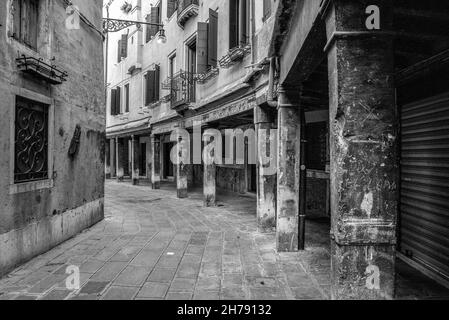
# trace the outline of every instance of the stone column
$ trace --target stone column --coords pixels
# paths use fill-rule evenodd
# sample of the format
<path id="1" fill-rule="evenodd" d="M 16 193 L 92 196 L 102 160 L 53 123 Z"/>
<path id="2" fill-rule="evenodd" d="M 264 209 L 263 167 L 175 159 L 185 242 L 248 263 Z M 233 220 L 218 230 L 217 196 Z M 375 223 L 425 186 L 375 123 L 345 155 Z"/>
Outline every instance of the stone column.
<path id="1" fill-rule="evenodd" d="M 132 162 L 132 184 L 134 185 L 138 185 L 139 183 L 140 171 L 140 155 L 139 151 L 140 147 L 140 142 L 139 137 L 135 137 L 133 134 L 132 139 L 131 148 L 132 150 L 131 155 L 132 159 L 131 164 Z"/>
<path id="2" fill-rule="evenodd" d="M 300 142 L 301 138 L 300 131 L 301 115 L 299 103 L 300 101 L 299 89 L 290 91 L 280 88 L 279 93 L 278 118 L 278 158 L 277 175 L 278 179 L 277 194 L 277 225 L 276 229 L 277 249 L 280 252 L 290 252 L 298 250 L 298 234 L 299 212 L 299 185 L 300 163 Z"/>
<path id="3" fill-rule="evenodd" d="M 124 161 L 126 161 L 125 156 L 124 148 L 127 147 L 124 142 L 124 138 L 116 138 L 116 163 L 117 173 L 116 177 L 119 182 L 123 181 L 124 175 Z"/>
<path id="4" fill-rule="evenodd" d="M 183 143 L 181 138 L 178 139 L 177 148 L 178 148 L 176 170 L 177 198 L 188 198 L 188 168 L 189 164 L 184 161 L 182 156 L 184 151 L 186 150 L 182 150 L 183 146 Z M 190 159 L 190 152 L 189 157 Z"/>
<path id="5" fill-rule="evenodd" d="M 333 299 L 373 299 L 392 298 L 394 294 L 395 270 L 395 256 L 398 184 L 398 119 L 395 102 L 393 38 L 391 36 L 393 17 L 393 1 L 387 0 L 362 1 L 348 0 L 334 0 L 326 15 L 326 25 L 328 41 L 327 50 L 329 71 L 331 178 L 331 294 Z M 380 10 L 380 30 L 368 30 L 365 22 L 366 10 L 369 5 L 377 5 Z M 352 36 L 347 38 L 348 30 Z"/>
<path id="6" fill-rule="evenodd" d="M 214 159 L 213 149 L 210 149 L 210 152 L 204 152 L 204 167 L 203 184 L 204 202 L 204 206 L 211 207 L 216 205 L 216 167 Z M 206 143 L 203 148 L 207 148 Z"/>
<path id="7" fill-rule="evenodd" d="M 110 179 L 111 177 L 111 151 L 110 144 L 111 146 L 110 140 L 106 140 L 105 147 L 105 175 L 106 179 Z"/>
<path id="8" fill-rule="evenodd" d="M 161 166 L 160 151 L 161 145 L 160 141 L 160 137 L 155 135 L 151 135 L 152 157 L 152 189 L 160 189 L 160 172 Z"/>
<path id="9" fill-rule="evenodd" d="M 110 172 L 111 178 L 116 178 L 116 138 L 112 138 L 111 140 L 110 138 Z"/>
<path id="10" fill-rule="evenodd" d="M 256 135 L 257 155 L 257 214 L 258 228 L 259 232 L 265 233 L 274 232 L 276 228 L 276 212 L 277 180 L 276 171 L 272 170 L 276 168 L 277 156 L 277 149 L 272 155 L 270 152 L 276 143 L 276 141 L 270 141 L 270 131 L 273 126 L 273 121 L 272 116 L 269 111 L 265 108 L 257 106 L 254 111 L 254 119 Z"/>

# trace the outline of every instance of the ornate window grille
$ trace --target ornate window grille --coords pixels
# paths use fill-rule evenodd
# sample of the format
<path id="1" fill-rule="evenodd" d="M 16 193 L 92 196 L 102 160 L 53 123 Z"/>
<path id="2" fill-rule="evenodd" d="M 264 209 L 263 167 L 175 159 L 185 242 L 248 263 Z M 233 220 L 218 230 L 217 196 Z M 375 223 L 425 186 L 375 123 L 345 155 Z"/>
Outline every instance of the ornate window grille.
<path id="1" fill-rule="evenodd" d="M 15 126 L 15 158 L 14 183 L 20 183 L 32 181 L 48 179 L 48 106 L 40 103 L 23 98 L 17 97 L 16 103 Z"/>

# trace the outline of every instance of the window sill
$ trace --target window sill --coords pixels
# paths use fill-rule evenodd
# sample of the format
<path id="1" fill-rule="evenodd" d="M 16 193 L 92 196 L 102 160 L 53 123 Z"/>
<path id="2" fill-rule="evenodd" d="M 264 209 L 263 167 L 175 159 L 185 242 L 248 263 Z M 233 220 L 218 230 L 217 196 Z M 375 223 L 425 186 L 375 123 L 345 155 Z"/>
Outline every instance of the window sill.
<path id="1" fill-rule="evenodd" d="M 42 180 L 29 182 L 14 184 L 10 185 L 9 190 L 9 195 L 18 194 L 32 192 L 40 190 L 49 189 L 53 188 L 54 186 L 54 180 L 52 179 L 48 179 L 46 180 Z"/>

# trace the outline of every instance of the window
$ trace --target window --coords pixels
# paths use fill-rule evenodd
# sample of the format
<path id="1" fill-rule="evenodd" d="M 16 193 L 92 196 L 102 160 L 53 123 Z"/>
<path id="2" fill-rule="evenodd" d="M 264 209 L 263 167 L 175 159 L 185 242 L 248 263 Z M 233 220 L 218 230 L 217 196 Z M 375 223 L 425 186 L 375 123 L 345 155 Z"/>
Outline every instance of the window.
<path id="1" fill-rule="evenodd" d="M 188 82 L 187 90 L 186 95 L 187 93 L 186 102 L 195 102 L 196 94 L 194 77 L 197 72 L 197 44 L 195 40 L 187 44 L 187 57 L 186 61 L 187 65 L 187 75 L 188 79 L 187 84 Z"/>
<path id="2" fill-rule="evenodd" d="M 126 84 L 124 88 L 125 90 L 125 113 L 128 113 L 130 110 L 130 97 L 129 84 Z"/>
<path id="3" fill-rule="evenodd" d="M 177 0 L 168 0 L 167 3 L 167 18 L 169 18 L 176 12 L 177 8 Z"/>
<path id="4" fill-rule="evenodd" d="M 230 19 L 229 26 L 229 36 L 230 34 L 229 43 L 229 48 L 231 49 L 240 46 L 245 46 L 249 41 L 249 16 L 250 12 L 248 2 L 248 0 L 230 0 L 230 8 L 229 15 Z"/>
<path id="5" fill-rule="evenodd" d="M 157 6 L 155 6 L 151 7 L 151 10 L 149 15 L 147 15 L 146 20 L 148 22 L 157 24 L 161 24 L 162 3 L 162 1 L 161 0 Z M 159 26 L 153 25 L 147 25 L 146 34 L 146 42 L 148 42 L 159 32 L 160 28 Z"/>
<path id="6" fill-rule="evenodd" d="M 13 26 L 12 37 L 34 49 L 38 48 L 37 47 L 37 39 L 38 35 L 37 30 L 38 30 L 39 0 L 13 0 L 12 15 L 13 13 Z"/>
<path id="7" fill-rule="evenodd" d="M 15 157 L 14 166 L 14 183 L 20 183 L 48 179 L 48 114 L 49 106 L 44 104 L 17 96 L 16 100 L 15 119 L 15 134 L 14 153 Z"/>
<path id="8" fill-rule="evenodd" d="M 122 59 L 123 57 L 123 59 L 127 57 L 128 38 L 128 34 L 124 34 L 121 36 L 121 40 L 118 41 L 118 62 L 120 63 Z"/>
<path id="9" fill-rule="evenodd" d="M 170 56 L 169 57 L 169 77 L 172 79 L 176 72 L 176 53 L 175 53 Z"/>
<path id="10" fill-rule="evenodd" d="M 117 89 L 112 89 L 111 92 L 111 115 L 115 116 L 121 113 L 121 91 L 120 87 L 115 88 Z"/>
<path id="11" fill-rule="evenodd" d="M 145 105 L 147 106 L 158 101 L 159 101 L 160 85 L 160 67 L 156 64 L 154 70 L 151 70 L 146 73 L 144 77 L 145 77 Z"/>

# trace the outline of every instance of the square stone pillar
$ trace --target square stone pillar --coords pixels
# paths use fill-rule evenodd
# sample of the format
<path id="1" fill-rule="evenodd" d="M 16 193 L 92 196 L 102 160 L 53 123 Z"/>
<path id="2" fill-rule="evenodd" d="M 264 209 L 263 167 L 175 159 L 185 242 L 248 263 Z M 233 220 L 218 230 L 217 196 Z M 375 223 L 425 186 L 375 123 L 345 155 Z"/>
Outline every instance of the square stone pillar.
<path id="1" fill-rule="evenodd" d="M 272 141 L 270 133 L 273 126 L 273 118 L 269 109 L 257 106 L 254 111 L 254 119 L 256 135 L 257 155 L 257 220 L 259 232 L 266 233 L 275 232 L 276 228 L 276 210 L 277 188 L 277 173 L 276 169 L 277 157 L 277 148 L 276 150 L 277 141 Z M 275 152 L 271 153 L 273 147 Z"/>
<path id="2" fill-rule="evenodd" d="M 183 148 L 190 148 L 190 138 L 188 142 L 183 142 L 181 136 L 178 140 L 177 146 L 176 173 L 177 195 L 178 198 L 188 198 L 188 176 L 190 157 L 190 152 Z M 188 159 L 183 159 L 183 154 L 187 152 L 188 156 Z"/>
<path id="3" fill-rule="evenodd" d="M 152 183 L 152 189 L 160 189 L 160 182 L 161 176 L 160 178 L 161 162 L 161 146 L 160 137 L 155 135 L 151 136 L 152 158 L 152 174 L 151 172 L 152 179 L 151 177 Z"/>
<path id="4" fill-rule="evenodd" d="M 124 177 L 124 163 L 128 160 L 124 158 L 126 154 L 124 148 L 127 147 L 123 138 L 116 138 L 116 164 L 117 172 L 116 177 L 119 182 L 123 181 Z"/>
<path id="5" fill-rule="evenodd" d="M 116 138 L 112 138 L 109 142 L 110 148 L 110 154 L 109 152 L 110 160 L 110 177 L 112 178 L 116 178 Z"/>
<path id="6" fill-rule="evenodd" d="M 106 179 L 110 179 L 111 177 L 111 163 L 110 158 L 111 160 L 111 155 L 110 140 L 106 140 L 105 147 L 105 175 Z"/>
<path id="7" fill-rule="evenodd" d="M 216 165 L 214 160 L 215 156 L 214 154 L 215 150 L 212 148 L 208 149 L 208 147 L 205 143 L 203 153 L 204 157 L 203 162 L 204 162 L 203 183 L 204 205 L 205 207 L 209 207 L 216 206 Z"/>
<path id="8" fill-rule="evenodd" d="M 137 185 L 139 184 L 140 172 L 140 144 L 139 137 L 135 137 L 133 134 L 131 141 L 131 154 L 132 160 L 131 158 L 132 170 L 132 183 L 133 185 Z"/>
<path id="9" fill-rule="evenodd" d="M 276 230 L 277 250 L 280 252 L 292 252 L 298 250 L 299 207 L 300 158 L 301 125 L 300 92 L 300 88 L 287 90 L 280 88 L 279 93 L 278 116 L 278 143 L 277 188 L 277 225 Z"/>
<path id="10" fill-rule="evenodd" d="M 395 101 L 393 37 L 391 31 L 393 27 L 393 1 L 387 0 L 362 1 L 348 0 L 335 0 L 326 13 L 326 25 L 328 42 L 326 49 L 328 58 L 329 78 L 331 176 L 330 180 L 331 198 L 331 294 L 333 299 L 388 299 L 394 296 L 397 205 L 398 195 L 398 118 Z M 377 15 L 380 20 L 380 30 L 368 30 Z M 366 14 L 368 6 L 375 11 L 371 14 Z M 376 15 L 374 6 L 380 9 Z"/>

